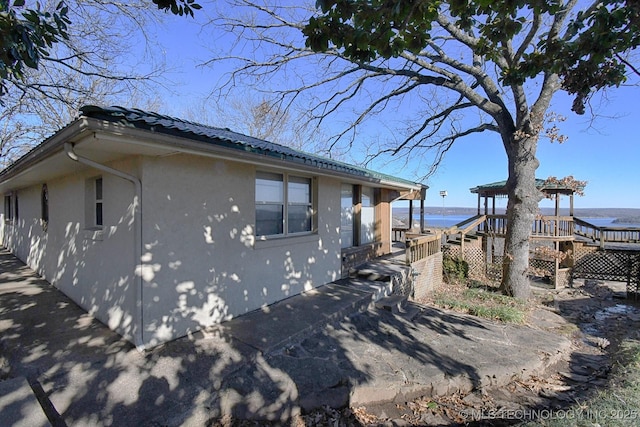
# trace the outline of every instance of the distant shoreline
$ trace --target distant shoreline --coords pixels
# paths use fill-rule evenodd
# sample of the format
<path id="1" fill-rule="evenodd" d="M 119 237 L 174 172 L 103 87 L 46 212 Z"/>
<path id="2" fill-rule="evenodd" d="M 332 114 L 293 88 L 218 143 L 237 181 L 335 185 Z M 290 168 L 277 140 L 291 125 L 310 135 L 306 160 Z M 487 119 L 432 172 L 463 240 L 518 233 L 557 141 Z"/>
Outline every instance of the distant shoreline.
<path id="1" fill-rule="evenodd" d="M 640 222 L 640 208 L 574 208 L 574 216 L 589 218 L 617 218 L 621 220 L 633 219 Z M 425 215 L 459 215 L 467 215 L 472 216 L 477 213 L 477 207 L 459 207 L 425 206 Z M 408 215 L 409 210 L 408 207 L 393 207 L 393 215 Z M 541 208 L 540 211 L 545 215 L 554 215 L 554 208 Z M 569 211 L 568 208 L 560 208 L 560 215 L 568 215 Z M 497 207 L 496 214 L 504 214 L 506 209 Z M 419 207 L 414 202 L 414 214 L 419 214 Z"/>
<path id="2" fill-rule="evenodd" d="M 629 217 L 621 217 L 617 218 L 613 221 L 611 221 L 615 224 L 621 224 L 619 223 L 626 224 L 640 224 L 640 216 L 631 216 Z"/>
<path id="3" fill-rule="evenodd" d="M 640 209 L 630 208 L 576 208 L 574 211 L 574 216 L 586 220 L 590 218 L 599 219 L 611 219 L 611 224 L 625 226 L 640 227 Z M 477 214 L 477 208 L 461 207 L 444 207 L 430 206 L 424 208 L 424 213 L 426 217 L 438 217 L 443 218 L 447 217 L 464 216 L 471 217 Z M 408 207 L 394 207 L 392 212 L 395 222 L 405 223 L 409 215 L 409 211 Z M 553 208 L 541 208 L 540 210 L 543 215 L 552 215 L 555 213 Z M 414 210 L 413 215 L 415 219 L 420 213 L 419 206 L 414 205 Z M 568 209 L 560 209 L 560 215 L 569 215 Z M 496 209 L 496 214 L 505 214 L 505 208 Z"/>

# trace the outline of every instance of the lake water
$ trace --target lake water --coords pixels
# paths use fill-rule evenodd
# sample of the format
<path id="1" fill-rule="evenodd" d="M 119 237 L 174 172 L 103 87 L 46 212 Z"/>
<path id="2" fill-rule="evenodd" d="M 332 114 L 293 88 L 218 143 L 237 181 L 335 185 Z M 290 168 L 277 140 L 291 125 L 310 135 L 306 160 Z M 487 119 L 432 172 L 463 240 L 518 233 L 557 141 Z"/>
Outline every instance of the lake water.
<path id="1" fill-rule="evenodd" d="M 433 227 L 444 228 L 450 227 L 463 221 L 471 217 L 471 215 L 425 215 L 425 228 Z M 606 218 L 602 217 L 594 218 L 581 217 L 579 218 L 596 226 L 603 227 L 605 226 L 610 227 L 640 227 L 640 224 L 632 224 L 612 223 L 617 218 Z M 420 218 L 419 214 L 414 214 L 414 222 L 419 224 Z"/>

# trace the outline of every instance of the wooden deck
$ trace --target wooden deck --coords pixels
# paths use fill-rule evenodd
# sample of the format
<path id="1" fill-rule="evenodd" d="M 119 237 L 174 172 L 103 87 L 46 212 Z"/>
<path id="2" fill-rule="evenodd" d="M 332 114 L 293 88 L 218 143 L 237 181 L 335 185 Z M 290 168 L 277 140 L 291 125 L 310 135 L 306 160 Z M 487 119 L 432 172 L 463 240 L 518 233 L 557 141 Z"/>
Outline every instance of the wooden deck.
<path id="1" fill-rule="evenodd" d="M 393 235 L 392 251 L 390 257 L 409 265 L 420 260 L 435 254 L 441 252 L 442 240 L 442 233 L 428 234 L 415 233 L 403 228 L 393 228 Z"/>
<path id="2" fill-rule="evenodd" d="M 574 223 L 575 223 L 574 232 L 578 238 L 598 244 L 603 248 L 607 245 L 614 245 L 620 248 L 624 248 L 630 245 L 636 246 L 640 245 L 640 227 L 599 227 L 578 218 L 575 218 Z"/>
<path id="3" fill-rule="evenodd" d="M 394 250 L 394 257 L 398 258 L 403 249 L 405 253 L 405 262 L 409 264 L 438 252 L 444 243 L 450 243 L 460 245 L 460 253 L 465 254 L 465 243 L 483 236 L 495 238 L 506 238 L 507 224 L 507 215 L 499 215 L 479 214 L 446 229 L 439 229 L 427 234 L 423 234 L 404 228 L 392 228 L 392 239 L 396 246 Z M 599 227 L 579 218 L 571 216 L 538 216 L 532 224 L 530 237 L 532 241 L 543 241 L 554 242 L 556 249 L 561 242 L 578 242 L 592 246 L 596 246 L 603 250 L 619 250 L 640 251 L 640 227 Z"/>
<path id="4" fill-rule="evenodd" d="M 640 245 L 640 227 L 609 227 L 597 226 L 579 218 L 571 216 L 538 216 L 532 224 L 530 237 L 534 240 L 563 241 L 571 241 L 575 240 L 586 241 L 605 247 L 625 248 L 631 246 Z M 448 236 L 456 236 L 462 240 L 468 235 L 488 235 L 494 237 L 505 237 L 507 228 L 507 215 L 477 215 L 441 231 Z M 400 233 L 399 229 L 394 229 L 394 233 Z"/>

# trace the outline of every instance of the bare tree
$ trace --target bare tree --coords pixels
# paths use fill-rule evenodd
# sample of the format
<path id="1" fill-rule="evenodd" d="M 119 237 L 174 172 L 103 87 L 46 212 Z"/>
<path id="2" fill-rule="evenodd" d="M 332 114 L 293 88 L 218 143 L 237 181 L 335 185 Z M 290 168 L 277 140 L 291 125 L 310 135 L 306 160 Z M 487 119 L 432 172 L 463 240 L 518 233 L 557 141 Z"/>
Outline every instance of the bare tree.
<path id="1" fill-rule="evenodd" d="M 299 111 L 292 108 L 284 110 L 278 101 L 269 99 L 266 94 L 257 97 L 250 93 L 237 94 L 229 96 L 222 103 L 215 99 L 205 99 L 200 102 L 194 103 L 187 107 L 183 115 L 190 120 L 217 127 L 228 128 L 234 131 L 307 152 L 321 152 L 327 149 L 326 142 L 326 131 L 307 118 L 307 111 Z M 341 158 L 342 153 L 334 153 L 334 158 Z"/>
<path id="2" fill-rule="evenodd" d="M 124 104 L 144 108 L 157 102 L 156 91 L 158 86 L 166 84 L 163 74 L 168 70 L 160 50 L 149 35 L 154 26 L 161 25 L 166 15 L 157 11 L 148 0 L 135 0 L 123 2 L 115 0 L 66 1 L 68 24 L 66 36 L 50 47 L 46 55 L 41 56 L 36 68 L 23 67 L 22 78 L 10 78 L 4 81 L 6 92 L 2 96 L 0 111 L 3 120 L 0 138 L 2 160 L 5 164 L 73 120 L 77 115 L 80 107 L 87 104 Z M 58 1 L 51 1 L 49 5 L 42 5 L 43 10 L 56 7 Z"/>
<path id="3" fill-rule="evenodd" d="M 530 227 L 542 195 L 535 187 L 536 155 L 539 136 L 557 135 L 557 128 L 545 131 L 547 112 L 554 94 L 562 88 L 577 96 L 574 108 L 579 114 L 594 90 L 624 82 L 624 57 L 638 42 L 638 12 L 633 3 L 615 0 L 589 1 L 579 7 L 577 0 L 524 2 L 446 2 L 401 0 L 385 2 L 342 0 L 317 2 L 320 11 L 309 5 L 276 4 L 249 0 L 231 0 L 209 26 L 216 29 L 224 28 L 236 38 L 226 55 L 218 51 L 208 64 L 218 66 L 222 60 L 233 69 L 219 93 L 222 97 L 242 82 L 259 92 L 275 94 L 282 109 L 305 105 L 314 121 L 343 126 L 333 136 L 331 148 L 340 145 L 346 149 L 366 137 L 373 121 L 387 123 L 390 141 L 368 150 L 374 159 L 381 156 L 431 158 L 430 174 L 457 140 L 484 132 L 502 140 L 508 160 L 508 229 L 503 280 L 504 292 L 525 299 L 529 297 L 528 267 Z"/>

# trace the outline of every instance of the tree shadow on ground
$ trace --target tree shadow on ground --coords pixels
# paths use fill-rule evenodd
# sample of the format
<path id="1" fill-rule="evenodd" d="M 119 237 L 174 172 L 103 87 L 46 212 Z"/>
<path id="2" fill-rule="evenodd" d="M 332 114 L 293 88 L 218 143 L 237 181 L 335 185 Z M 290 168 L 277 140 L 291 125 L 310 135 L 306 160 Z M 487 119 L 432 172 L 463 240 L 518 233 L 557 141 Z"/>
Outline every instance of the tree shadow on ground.
<path id="1" fill-rule="evenodd" d="M 325 405 L 340 407 L 364 399 L 387 383 L 395 397 L 423 393 L 431 387 L 443 392 L 452 387 L 451 378 L 463 376 L 473 388 L 483 382 L 472 364 L 463 361 L 457 349 L 443 344 L 446 337 L 469 341 L 468 330 L 485 331 L 483 323 L 459 316 L 426 311 L 413 323 L 387 312 L 376 314 L 366 313 L 342 319 L 315 333 L 264 352 L 223 333 L 204 331 L 164 344 L 143 354 L 81 309 L 66 296 L 36 275 L 11 255 L 3 251 L 0 255 L 0 354 L 5 361 L 4 378 L 26 376 L 53 426 L 92 425 L 118 426 L 211 425 L 226 414 L 241 419 L 256 419 L 281 424 L 290 423 L 299 413 Z M 430 375 L 426 365 L 435 369 Z"/>

